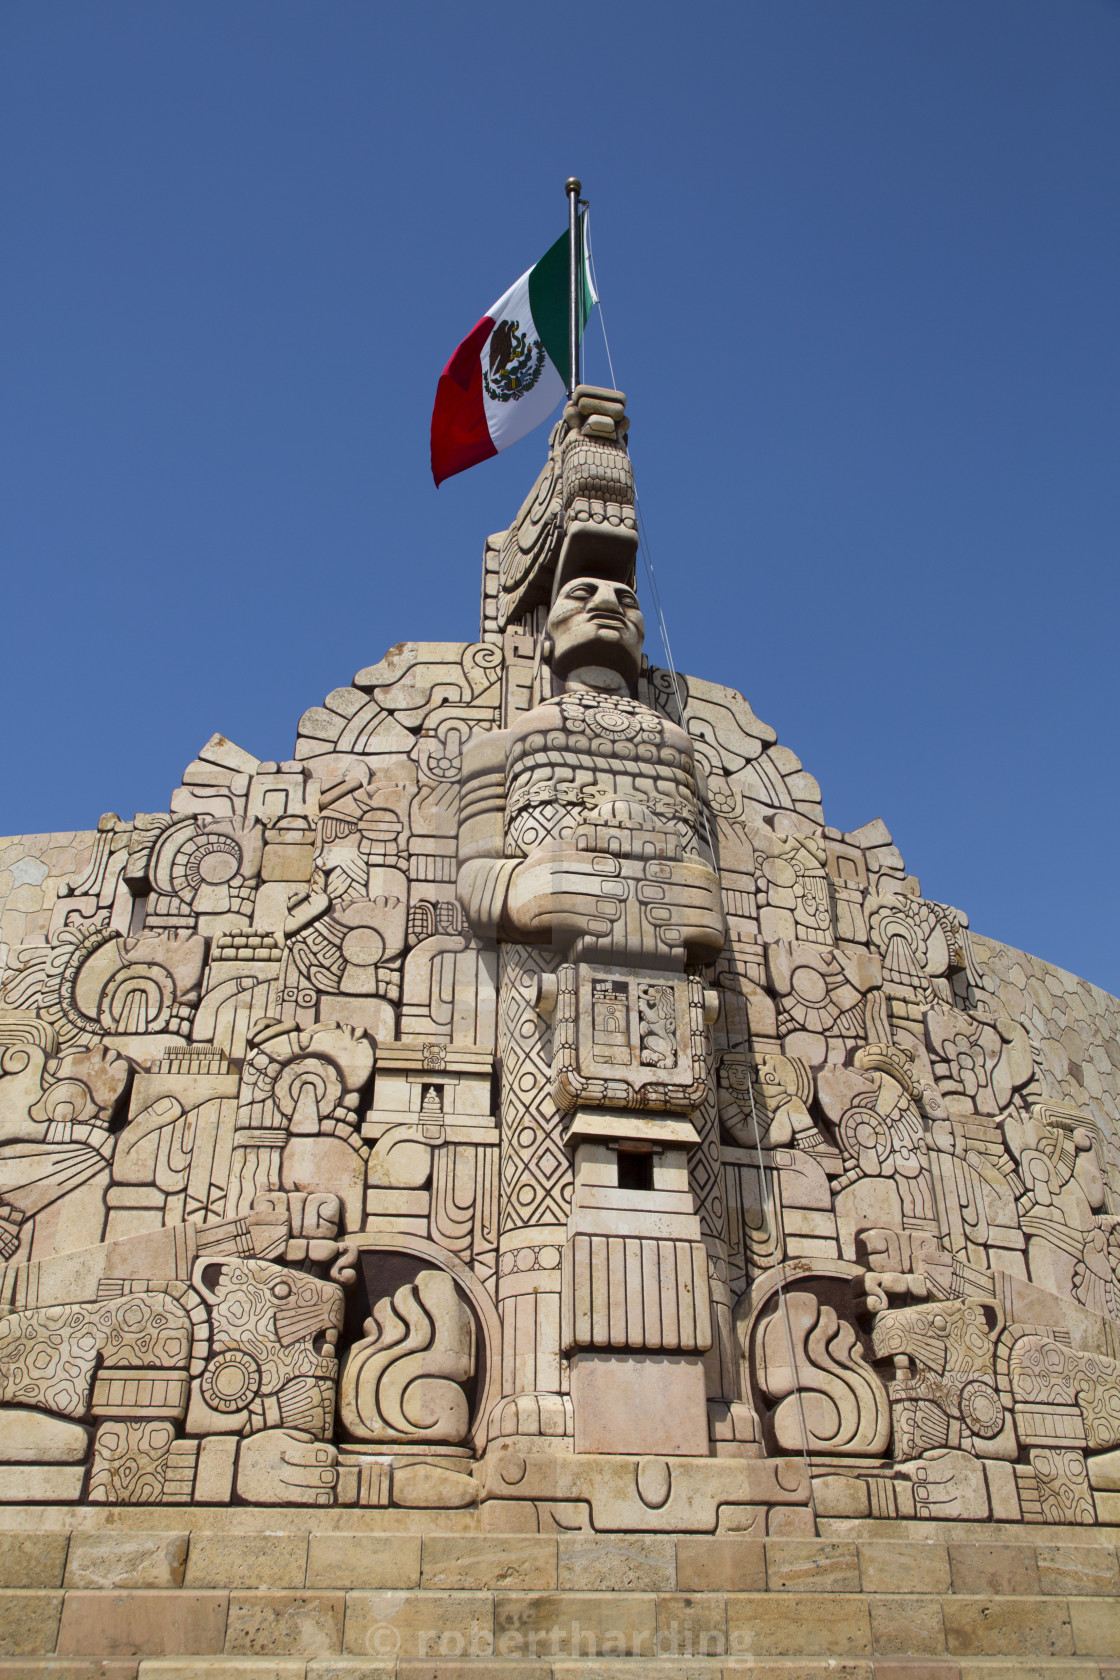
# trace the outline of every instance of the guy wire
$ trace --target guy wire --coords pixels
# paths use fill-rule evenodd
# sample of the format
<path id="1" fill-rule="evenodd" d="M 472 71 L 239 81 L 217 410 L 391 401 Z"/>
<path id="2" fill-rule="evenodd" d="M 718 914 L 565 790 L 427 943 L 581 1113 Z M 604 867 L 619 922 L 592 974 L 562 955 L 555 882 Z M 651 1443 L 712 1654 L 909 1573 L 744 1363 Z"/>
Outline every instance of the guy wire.
<path id="1" fill-rule="evenodd" d="M 778 1309 L 782 1322 L 802 1441 L 803 1458 L 809 1482 L 809 1502 L 816 1527 L 817 1517 L 813 1487 L 811 1453 L 801 1388 L 797 1382 L 798 1370 L 780 1262 L 775 1267 L 776 1288 L 778 1297 Z M 777 1205 L 772 1166 L 767 1172 L 764 1162 L 754 1092 L 751 1062 L 754 1051 L 753 1035 L 744 996 L 740 991 L 739 996 L 747 1053 L 746 1074 L 761 1188 L 768 1204 L 772 1232 L 777 1233 Z"/>
<path id="2" fill-rule="evenodd" d="M 773 1170 L 765 1165 L 758 1122 L 751 1065 L 754 1054 L 753 1037 L 744 993 L 737 992 L 742 1018 L 743 1041 L 747 1048 L 747 1081 L 760 1185 L 772 1233 L 778 1232 L 778 1215 Z M 808 1479 L 809 1503 L 816 1527 L 817 1517 L 812 1478 L 812 1457 L 801 1389 L 797 1382 L 798 1368 L 780 1262 L 774 1268 L 779 1312 L 782 1322 L 801 1436 L 803 1461 Z M 635 505 L 642 553 L 677 706 L 680 726 L 688 732 L 680 681 L 676 670 L 640 502 L 635 488 Z M 585 224 L 587 257 L 591 272 L 612 387 L 618 389 L 605 323 L 601 292 L 591 247 L 588 220 Z M 698 801 L 710 855 L 714 866 L 718 857 L 710 825 L 706 799 Z"/>

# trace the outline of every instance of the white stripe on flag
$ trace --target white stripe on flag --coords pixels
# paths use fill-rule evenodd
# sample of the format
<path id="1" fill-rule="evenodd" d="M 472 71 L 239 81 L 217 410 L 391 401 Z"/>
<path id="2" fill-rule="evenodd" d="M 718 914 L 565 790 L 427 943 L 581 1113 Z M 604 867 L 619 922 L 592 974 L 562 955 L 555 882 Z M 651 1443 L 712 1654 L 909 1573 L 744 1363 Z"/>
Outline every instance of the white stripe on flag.
<path id="1" fill-rule="evenodd" d="M 525 338 L 525 353 L 532 356 L 531 368 L 539 365 L 539 372 L 531 387 L 517 395 L 502 397 L 496 386 L 489 384 L 490 352 L 494 334 L 481 351 L 484 413 L 491 440 L 499 452 L 508 447 L 544 421 L 565 396 L 565 382 L 545 351 L 532 317 L 529 294 L 530 269 L 487 313 L 495 322 L 495 333 L 502 329 L 502 323 L 507 323 L 510 331 Z"/>

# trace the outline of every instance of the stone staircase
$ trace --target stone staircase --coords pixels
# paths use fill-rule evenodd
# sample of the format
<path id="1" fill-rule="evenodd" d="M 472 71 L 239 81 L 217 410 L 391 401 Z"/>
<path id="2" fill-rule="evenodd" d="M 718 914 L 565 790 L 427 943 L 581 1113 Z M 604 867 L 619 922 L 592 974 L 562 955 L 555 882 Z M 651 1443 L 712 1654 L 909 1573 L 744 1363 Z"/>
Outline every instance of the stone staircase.
<path id="1" fill-rule="evenodd" d="M 734 1535 L 484 1534 L 475 1512 L 427 1513 L 422 1536 L 409 1512 L 189 1508 L 167 1523 L 167 1510 L 36 1508 L 9 1511 L 0 1538 L 0 1680 L 283 1680 L 629 1680 L 1031 1680 L 1120 1680 L 1120 1582 L 1114 1529 L 1047 1528 L 1028 1541 L 1021 1526 L 823 1521 L 821 1538 L 760 1540 Z"/>

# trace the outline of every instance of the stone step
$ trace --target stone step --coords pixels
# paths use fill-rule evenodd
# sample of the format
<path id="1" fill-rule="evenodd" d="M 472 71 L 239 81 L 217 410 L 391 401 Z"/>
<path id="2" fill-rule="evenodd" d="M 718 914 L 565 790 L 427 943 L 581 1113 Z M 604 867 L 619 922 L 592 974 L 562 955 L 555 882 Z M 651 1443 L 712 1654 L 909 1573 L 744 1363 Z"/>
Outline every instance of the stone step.
<path id="1" fill-rule="evenodd" d="M 0 1660 L 0 1680 L 1120 1680 L 1120 1662 L 1064 1657 L 1007 1658 L 1003 1657 L 833 1659 L 825 1657 L 686 1659 L 668 1657 L 525 1661 L 484 1659 L 446 1660 L 374 1659 L 342 1656 L 256 1657 L 205 1656 L 134 1659 L 50 1659 Z"/>
<path id="2" fill-rule="evenodd" d="M 830 1676 L 830 1680 L 1028 1680 L 1034 1675 L 1120 1678 L 1120 1564 L 1112 1535 L 1087 1530 L 1047 1531 L 1047 1539 L 1022 1540 L 1022 1528 L 963 1535 L 960 1525 L 944 1525 L 920 1540 L 901 1524 L 891 1537 L 803 1540 L 701 1535 L 497 1535 L 320 1531 L 316 1515 L 276 1511 L 274 1532 L 236 1532 L 230 1518 L 191 1530 L 158 1526 L 170 1513 L 148 1512 L 149 1529 L 135 1527 L 136 1512 L 103 1511 L 78 1527 L 46 1526 L 52 1513 L 35 1513 L 39 1528 L 0 1532 L 0 1680 L 51 1674 L 57 1680 L 177 1680 L 188 1675 L 313 1680 L 494 1680 L 504 1674 L 547 1680 L 608 1675 L 615 1680 L 730 1680 Z"/>
<path id="3" fill-rule="evenodd" d="M 1098 1596 L 848 1592 L 614 1592 L 230 1590 L 173 1589 L 84 1590 L 7 1589 L 0 1593 L 1 1679 L 25 1673 L 67 1676 L 101 1673 L 106 1680 L 142 1677 L 183 1673 L 209 1659 L 205 1673 L 293 1672 L 314 1657 L 326 1661 L 313 1675 L 381 1674 L 378 1664 L 399 1664 L 400 1680 L 461 1663 L 480 1680 L 486 1670 L 560 1671 L 567 1663 L 586 1673 L 588 1662 L 619 1678 L 625 1659 L 642 1659 L 665 1680 L 685 1680 L 684 1669 L 729 1675 L 753 1664 L 832 1661 L 881 1678 L 891 1665 L 909 1659 L 914 1680 L 924 1664 L 938 1680 L 951 1680 L 954 1665 L 1000 1657 L 1025 1674 L 1043 1661 L 1047 1672 L 1094 1673 L 1101 1662 L 1120 1680 L 1120 1597 Z"/>
<path id="4" fill-rule="evenodd" d="M 973 1534 L 958 1524 L 882 1525 L 887 1532 L 849 1538 L 756 1540 L 733 1535 L 571 1533 L 547 1536 L 321 1531 L 315 1518 L 306 1516 L 298 1527 L 289 1511 L 274 1513 L 272 1528 L 240 1533 L 231 1520 L 238 1512 L 210 1513 L 228 1520 L 210 1527 L 181 1528 L 179 1519 L 149 1510 L 146 1525 L 130 1520 L 142 1512 L 101 1510 L 97 1522 L 68 1528 L 41 1526 L 0 1531 L 0 1588 L 79 1591 L 312 1589 L 316 1591 L 477 1592 L 796 1593 L 1112 1597 L 1120 1593 L 1120 1568 L 1114 1530 L 1040 1530 L 1038 1540 L 1024 1540 L 1022 1526 Z M 911 1537 L 919 1527 L 937 1531 Z"/>

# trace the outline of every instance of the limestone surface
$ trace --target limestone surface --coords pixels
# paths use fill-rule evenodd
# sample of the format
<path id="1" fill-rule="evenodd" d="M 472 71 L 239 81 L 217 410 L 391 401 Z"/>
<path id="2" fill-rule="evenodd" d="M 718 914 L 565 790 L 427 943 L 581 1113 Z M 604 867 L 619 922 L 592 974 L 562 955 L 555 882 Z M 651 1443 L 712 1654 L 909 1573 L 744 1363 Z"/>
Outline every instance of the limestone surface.
<path id="1" fill-rule="evenodd" d="M 93 832 L 0 840 L 0 1503 L 15 1514 L 175 1506 L 134 1530 L 76 1531 L 69 1547 L 8 1538 L 26 1648 L 67 1655 L 212 1651 L 240 1659 L 366 1653 L 383 1633 L 403 1661 L 452 1630 L 520 1657 L 555 1610 L 547 1595 L 580 1593 L 579 1623 L 602 1644 L 617 1594 L 633 1595 L 624 1650 L 665 1623 L 704 1632 L 689 1593 L 718 1594 L 712 1656 L 992 1654 L 1107 1655 L 1100 1603 L 1116 1592 L 1115 1554 L 1068 1538 L 1120 1521 L 1120 1002 L 1060 970 L 973 933 L 963 911 L 925 898 L 880 819 L 847 834 L 827 825 L 816 781 L 735 690 L 650 666 L 634 580 L 637 537 L 623 395 L 581 386 L 552 434 L 545 468 L 510 529 L 486 540 L 478 640 L 401 643 L 302 715 L 290 760 L 264 762 L 215 734 L 160 812 L 103 816 Z M 220 1521 L 278 1506 L 343 1525 L 262 1532 L 250 1558 Z M 1054 1544 L 945 1547 L 946 1524 L 1049 1526 Z M 908 1538 L 876 1553 L 876 1523 Z M 420 1586 L 445 1592 L 436 1626 Z"/>

